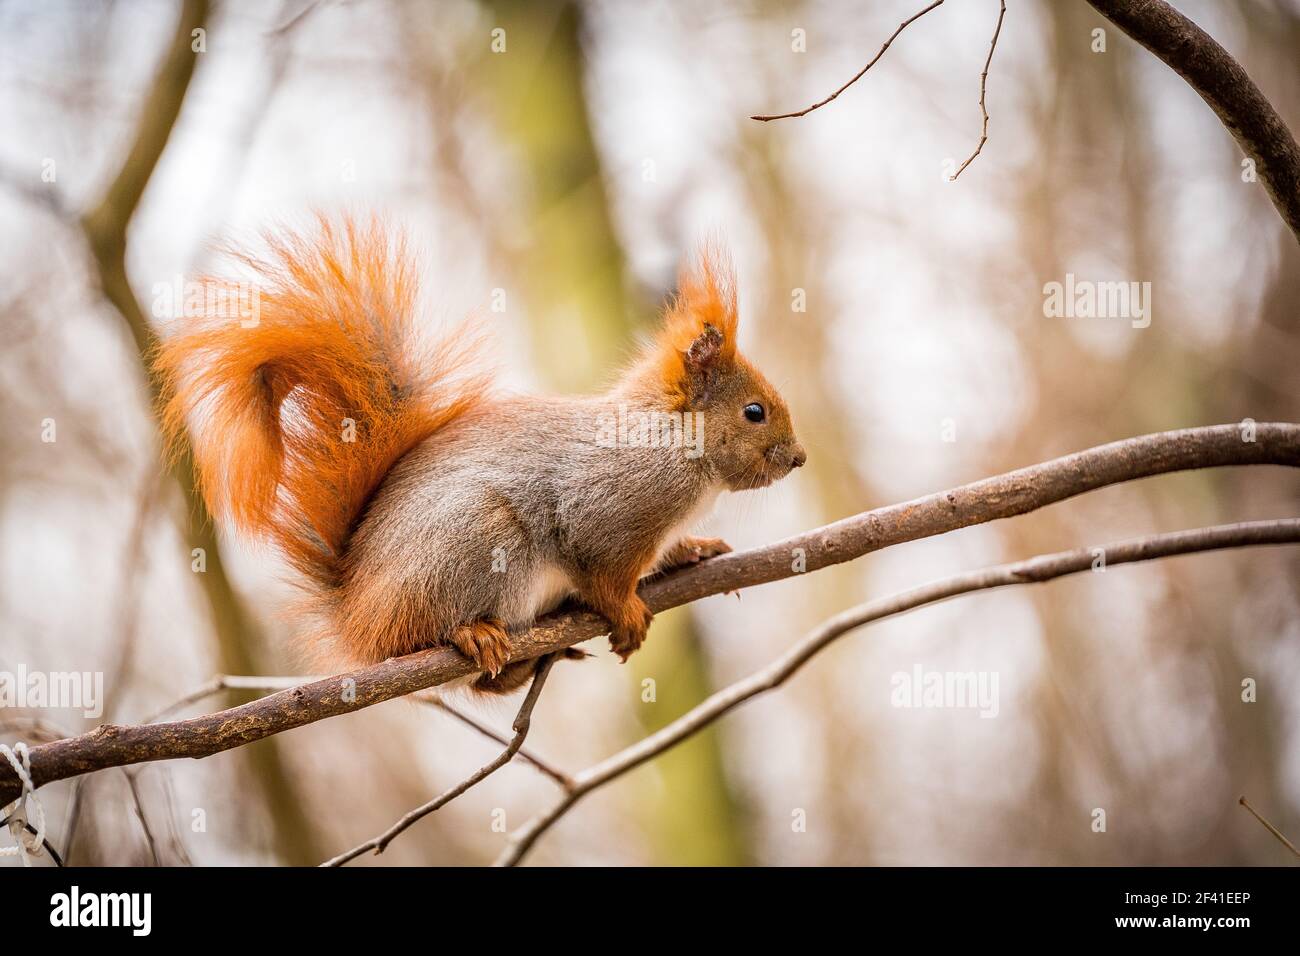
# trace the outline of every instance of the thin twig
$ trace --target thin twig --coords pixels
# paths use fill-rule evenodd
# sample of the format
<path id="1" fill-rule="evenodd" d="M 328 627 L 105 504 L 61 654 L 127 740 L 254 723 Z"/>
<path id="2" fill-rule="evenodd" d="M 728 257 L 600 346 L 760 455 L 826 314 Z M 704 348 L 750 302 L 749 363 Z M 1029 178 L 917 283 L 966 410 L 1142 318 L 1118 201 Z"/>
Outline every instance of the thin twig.
<path id="1" fill-rule="evenodd" d="M 259 676 L 225 675 L 218 674 L 192 692 L 145 718 L 141 723 L 145 725 L 156 723 L 166 717 L 226 690 L 280 691 L 324 678 L 313 676 Z"/>
<path id="2" fill-rule="evenodd" d="M 78 832 L 84 805 L 84 791 L 90 784 L 92 777 L 82 776 L 75 779 L 65 826 L 65 851 L 69 860 L 71 859 L 76 837 Z"/>
<path id="3" fill-rule="evenodd" d="M 290 31 L 316 9 L 319 4 L 319 0 L 307 0 L 299 11 L 287 17 L 280 25 L 265 31 L 265 35 L 271 37 L 277 37 Z"/>
<path id="4" fill-rule="evenodd" d="M 495 865 L 516 866 L 536 841 L 582 797 L 680 743 L 746 701 L 780 686 L 811 658 L 840 636 L 865 624 L 974 591 L 1040 582 L 1092 569 L 1098 549 L 1084 548 L 965 573 L 846 610 L 824 622 L 772 664 L 717 692 L 664 728 L 575 776 L 575 789 L 564 794 L 553 806 L 532 818 L 512 835 Z M 1238 547 L 1300 542 L 1300 519 L 1281 519 L 1219 526 L 1152 536 L 1105 546 L 1103 550 L 1107 567 L 1179 554 Z"/>
<path id="5" fill-rule="evenodd" d="M 159 777 L 163 793 L 164 807 L 168 838 L 172 851 L 181 866 L 192 867 L 193 863 L 187 848 L 176 825 L 175 795 L 170 773 L 162 772 Z M 148 767 L 140 769 L 141 774 Z"/>
<path id="6" fill-rule="evenodd" d="M 140 723 L 144 725 L 154 724 L 194 704 L 204 700 L 216 694 L 225 689 L 223 675 L 218 675 L 202 685 L 194 691 L 171 703 L 144 718 Z"/>
<path id="7" fill-rule="evenodd" d="M 419 820 L 442 807 L 480 782 L 510 761 L 521 748 L 530 728 L 531 715 L 550 670 L 558 655 L 549 654 L 540 659 L 528 692 L 513 722 L 514 736 L 499 756 L 454 787 L 425 804 L 407 813 L 382 834 L 322 864 L 326 867 L 338 867 L 372 849 L 376 855 L 381 854 L 392 840 Z"/>
<path id="8" fill-rule="evenodd" d="M 990 48 L 980 79 L 980 94 L 979 103 L 982 114 L 982 132 L 977 146 L 972 154 L 967 158 L 950 178 L 953 182 L 961 173 L 980 153 L 988 138 L 989 116 L 986 105 L 986 97 L 987 79 L 992 59 L 999 37 L 1006 11 L 1006 5 L 1005 0 L 1000 0 L 1000 11 L 991 41 Z"/>
<path id="9" fill-rule="evenodd" d="M 17 716 L 7 719 L 0 719 L 0 737 L 17 739 L 28 742 L 49 743 L 68 737 L 69 733 L 56 723 L 39 717 Z"/>
<path id="10" fill-rule="evenodd" d="M 439 709 L 483 735 L 504 746 L 508 746 L 510 741 L 501 734 L 472 716 L 454 707 L 441 698 L 430 695 L 419 694 L 414 696 L 416 700 Z M 565 789 L 573 788 L 573 781 L 570 776 L 552 766 L 528 748 L 520 747 L 517 753 L 518 757 L 531 765 Z"/>
<path id="11" fill-rule="evenodd" d="M 160 866 L 161 862 L 156 842 L 151 828 L 146 817 L 142 799 L 135 776 L 132 772 L 123 770 L 133 799 L 135 813 L 140 822 L 142 831 L 150 851 L 153 866 Z"/>
<path id="12" fill-rule="evenodd" d="M 111 656 L 115 661 L 114 671 L 106 680 L 106 686 L 114 690 L 127 687 L 135 659 L 140 601 L 140 581 L 146 563 L 145 555 L 150 523 L 158 501 L 165 487 L 164 474 L 158 469 L 151 467 L 141 482 L 137 495 L 134 518 L 121 561 L 123 572 L 118 587 L 120 597 L 117 615 L 115 646 Z M 109 711 L 108 720 L 118 718 L 119 714 Z"/>
<path id="13" fill-rule="evenodd" d="M 1269 832 L 1295 855 L 1300 858 L 1300 850 L 1282 833 L 1259 813 L 1253 808 L 1244 795 L 1239 798 L 1240 805 L 1247 809 Z"/>
<path id="14" fill-rule="evenodd" d="M 766 122 L 780 119 L 801 117 L 830 103 L 860 79 L 883 55 L 892 43 L 906 27 L 925 14 L 943 4 L 944 0 L 937 0 L 902 22 L 895 31 L 884 43 L 876 55 L 854 76 L 845 84 L 825 98 L 799 111 L 772 115 L 754 115 L 749 118 L 757 121 Z"/>

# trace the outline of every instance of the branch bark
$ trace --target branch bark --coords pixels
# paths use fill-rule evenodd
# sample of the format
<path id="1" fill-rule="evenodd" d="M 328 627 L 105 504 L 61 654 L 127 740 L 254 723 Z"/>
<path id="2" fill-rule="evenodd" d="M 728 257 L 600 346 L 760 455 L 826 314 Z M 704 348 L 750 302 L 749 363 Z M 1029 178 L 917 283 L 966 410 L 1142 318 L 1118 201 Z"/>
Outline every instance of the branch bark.
<path id="1" fill-rule="evenodd" d="M 1247 156 L 1255 161 L 1257 173 L 1283 220 L 1300 242 L 1300 147 L 1287 125 L 1243 68 L 1214 38 L 1164 0 L 1087 0 L 1094 9 L 1179 74 L 1213 110 Z"/>
<path id="2" fill-rule="evenodd" d="M 1101 487 L 1165 473 L 1218 466 L 1269 464 L 1300 467 L 1300 424 L 1262 423 L 1251 426 L 1221 425 L 1158 433 L 1119 441 L 903 503 L 875 509 L 755 550 L 724 555 L 641 586 L 641 595 L 656 613 L 707 596 L 762 584 L 844 562 L 890 546 L 1028 512 Z M 474 673 L 474 664 L 449 648 L 435 648 L 276 693 L 244 705 L 186 720 L 128 727 L 104 725 L 86 734 L 31 748 L 31 773 L 36 786 L 85 773 L 147 761 L 212 755 L 326 718 L 344 714 Z M 587 610 L 562 610 L 540 619 L 531 631 L 517 638 L 510 661 L 532 659 L 608 632 L 604 619 Z M 15 799 L 20 788 L 11 769 L 0 767 L 0 804 Z"/>
<path id="3" fill-rule="evenodd" d="M 815 655 L 839 637 L 863 625 L 964 594 L 1019 584 L 1038 583 L 1092 569 L 1096 558 L 1096 548 L 1084 548 L 966 573 L 849 609 L 823 623 L 771 665 L 719 691 L 663 729 L 575 776 L 574 785 L 554 805 L 531 819 L 513 835 L 495 865 L 515 866 L 537 840 L 584 796 L 677 745 L 748 700 L 780 686 Z M 1106 567 L 1188 553 L 1239 547 L 1300 542 L 1300 518 L 1227 525 L 1159 535 L 1104 546 Z"/>

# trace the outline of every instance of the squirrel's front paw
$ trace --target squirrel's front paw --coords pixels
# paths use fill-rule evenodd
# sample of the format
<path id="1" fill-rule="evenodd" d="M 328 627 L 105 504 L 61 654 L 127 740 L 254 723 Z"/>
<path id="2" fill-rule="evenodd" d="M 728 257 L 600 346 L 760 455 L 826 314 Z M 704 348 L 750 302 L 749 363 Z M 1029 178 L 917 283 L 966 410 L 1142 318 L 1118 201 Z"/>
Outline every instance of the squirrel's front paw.
<path id="1" fill-rule="evenodd" d="M 511 650 L 510 640 L 502 622 L 495 618 L 483 618 L 455 628 L 450 637 L 451 643 L 462 653 L 473 660 L 477 666 L 491 677 L 496 677 L 508 662 Z"/>
<path id="2" fill-rule="evenodd" d="M 664 556 L 661 562 L 661 570 L 668 570 L 691 565 L 732 551 L 731 546 L 721 538 L 704 538 L 687 536 L 676 543 Z"/>
<path id="3" fill-rule="evenodd" d="M 620 613 L 610 634 L 610 649 L 619 656 L 622 662 L 626 663 L 628 657 L 640 647 L 644 641 L 654 615 L 639 597 L 633 596 Z"/>

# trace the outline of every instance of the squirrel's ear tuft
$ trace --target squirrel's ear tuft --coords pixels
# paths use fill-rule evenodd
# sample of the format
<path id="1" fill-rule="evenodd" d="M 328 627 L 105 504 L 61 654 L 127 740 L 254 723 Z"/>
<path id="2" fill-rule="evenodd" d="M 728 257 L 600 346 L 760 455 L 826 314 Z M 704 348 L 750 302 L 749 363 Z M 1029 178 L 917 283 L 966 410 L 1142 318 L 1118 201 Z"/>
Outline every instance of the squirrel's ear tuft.
<path id="1" fill-rule="evenodd" d="M 667 309 L 659 343 L 662 360 L 666 363 L 665 376 L 673 386 L 680 388 L 687 404 L 699 404 L 707 400 L 709 385 L 720 369 L 734 361 L 736 355 L 737 305 L 735 276 L 730 257 L 718 242 L 704 244 L 693 264 L 680 272 L 678 293 Z"/>
<path id="2" fill-rule="evenodd" d="M 734 268 L 727 252 L 718 242 L 710 242 L 703 245 L 693 264 L 683 269 L 679 276 L 678 293 L 668 309 L 665 319 L 664 336 L 678 351 L 685 352 L 709 325 L 720 333 L 722 340 L 719 358 L 728 360 L 734 357 L 737 322 L 737 304 Z"/>
<path id="3" fill-rule="evenodd" d="M 701 334 L 707 325 L 711 325 L 722 334 L 722 351 L 719 358 L 728 359 L 736 354 L 736 271 L 726 249 L 717 242 L 710 242 L 701 248 L 693 264 L 683 269 L 677 278 L 677 294 L 664 318 L 664 333 L 678 351 L 686 351 Z"/>

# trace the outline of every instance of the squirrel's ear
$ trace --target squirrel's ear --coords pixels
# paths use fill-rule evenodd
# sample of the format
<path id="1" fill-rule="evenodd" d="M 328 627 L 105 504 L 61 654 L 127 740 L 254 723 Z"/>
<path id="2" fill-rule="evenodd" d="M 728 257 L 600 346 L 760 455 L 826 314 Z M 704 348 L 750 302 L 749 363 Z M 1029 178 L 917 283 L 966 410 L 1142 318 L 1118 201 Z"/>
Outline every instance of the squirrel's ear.
<path id="1" fill-rule="evenodd" d="M 682 360 L 687 396 L 690 404 L 697 407 L 707 404 L 712 395 L 724 352 L 724 336 L 714 325 L 706 323 L 700 332 L 682 355 Z"/>

